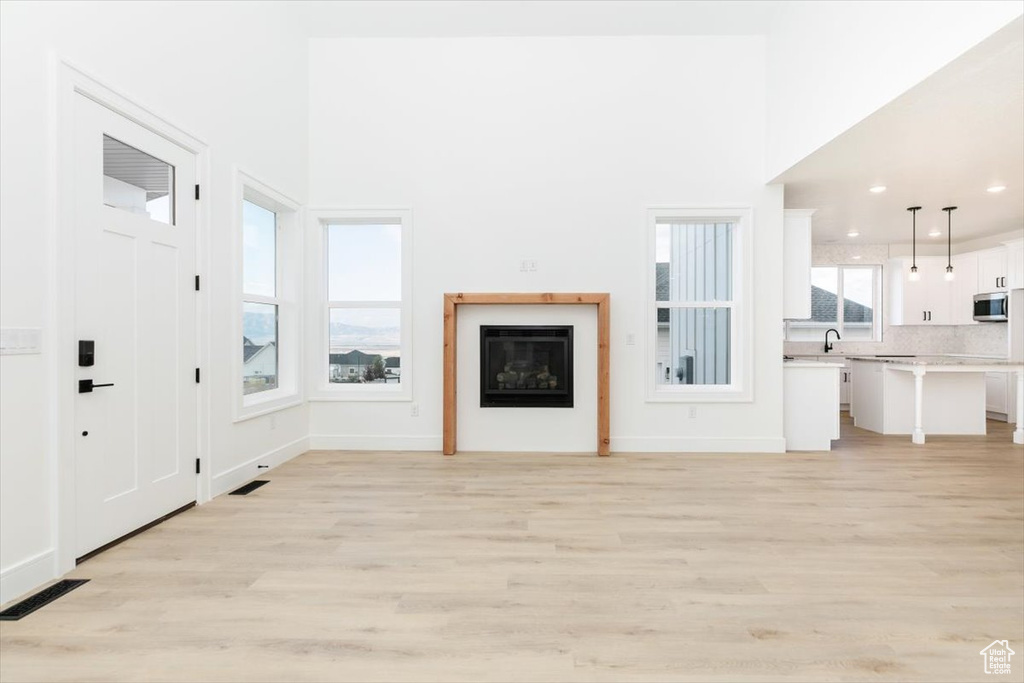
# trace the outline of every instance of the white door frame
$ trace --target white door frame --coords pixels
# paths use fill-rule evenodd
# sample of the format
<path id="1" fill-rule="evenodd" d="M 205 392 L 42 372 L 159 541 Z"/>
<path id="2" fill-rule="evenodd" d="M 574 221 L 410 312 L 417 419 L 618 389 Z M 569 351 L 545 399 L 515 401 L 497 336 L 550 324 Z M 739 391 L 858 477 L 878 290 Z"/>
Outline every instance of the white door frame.
<path id="1" fill-rule="evenodd" d="M 47 346 L 50 357 L 51 404 L 49 417 L 51 422 L 49 450 L 53 455 L 51 477 L 51 534 L 54 541 L 54 576 L 61 576 L 75 567 L 76 554 L 74 428 L 74 416 L 76 356 L 74 281 L 75 277 L 74 106 L 76 96 L 85 96 L 196 155 L 196 182 L 201 185 L 203 195 L 196 205 L 195 271 L 204 283 L 208 282 L 210 244 L 209 193 L 210 164 L 208 147 L 205 143 L 145 108 L 112 90 L 55 54 L 51 54 L 51 157 L 50 190 L 53 203 L 53 219 L 49 227 L 51 271 L 49 275 L 51 290 L 49 320 L 52 337 Z M 210 500 L 210 382 L 200 382 L 197 406 L 197 455 L 200 459 L 201 473 L 197 478 L 196 501 L 201 504 Z M 209 311 L 209 292 L 205 286 L 197 293 L 196 318 L 197 361 L 201 368 L 210 368 Z"/>

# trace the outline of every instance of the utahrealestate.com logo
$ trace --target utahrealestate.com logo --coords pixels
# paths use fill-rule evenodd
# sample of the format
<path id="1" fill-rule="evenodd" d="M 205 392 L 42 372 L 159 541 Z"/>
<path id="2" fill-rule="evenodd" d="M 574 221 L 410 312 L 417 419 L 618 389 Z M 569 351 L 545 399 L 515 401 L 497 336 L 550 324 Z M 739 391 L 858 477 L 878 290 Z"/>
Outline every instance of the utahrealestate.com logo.
<path id="1" fill-rule="evenodd" d="M 979 652 L 984 657 L 984 672 L 987 674 L 1009 674 L 1011 670 L 1011 657 L 1016 653 L 1009 646 L 1007 640 L 996 640 Z"/>

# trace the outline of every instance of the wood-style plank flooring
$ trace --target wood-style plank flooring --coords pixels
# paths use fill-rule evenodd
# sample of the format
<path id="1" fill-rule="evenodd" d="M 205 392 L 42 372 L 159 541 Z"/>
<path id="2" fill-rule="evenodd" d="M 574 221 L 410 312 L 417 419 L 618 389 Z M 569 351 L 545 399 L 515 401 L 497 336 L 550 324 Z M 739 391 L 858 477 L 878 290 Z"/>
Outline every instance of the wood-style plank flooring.
<path id="1" fill-rule="evenodd" d="M 924 447 L 854 429 L 847 421 L 843 439 L 831 454 L 585 455 L 310 452 L 267 474 L 272 483 L 245 497 L 220 496 L 86 562 L 70 575 L 93 581 L 21 621 L 0 623 L 0 681 L 987 681 L 979 651 L 995 639 L 1008 639 L 1017 653 L 1009 680 L 1024 680 L 1024 449 L 1011 443 L 1008 426 L 990 421 L 988 437 L 931 437 Z"/>

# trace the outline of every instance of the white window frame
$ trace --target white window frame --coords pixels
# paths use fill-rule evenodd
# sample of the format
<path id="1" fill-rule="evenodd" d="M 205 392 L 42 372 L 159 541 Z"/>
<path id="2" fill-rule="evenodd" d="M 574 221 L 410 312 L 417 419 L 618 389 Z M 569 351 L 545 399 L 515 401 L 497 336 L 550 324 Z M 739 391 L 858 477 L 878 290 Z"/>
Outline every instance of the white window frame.
<path id="1" fill-rule="evenodd" d="M 753 402 L 752 286 L 753 266 L 751 245 L 753 232 L 753 210 L 749 206 L 691 207 L 673 207 L 652 207 L 647 209 L 645 226 L 647 242 L 645 271 L 647 279 L 646 352 L 645 364 L 646 398 L 648 402 L 705 403 Z M 656 291 L 656 227 L 660 224 L 702 222 L 733 222 L 732 287 L 733 299 L 729 302 L 679 301 L 658 302 Z M 728 308 L 732 309 L 730 339 L 730 376 L 733 383 L 726 385 L 659 385 L 657 375 L 657 311 L 659 307 L 676 308 Z"/>
<path id="2" fill-rule="evenodd" d="M 302 359 L 303 240 L 299 203 L 267 185 L 241 169 L 235 168 L 233 261 L 234 315 L 233 360 L 234 374 L 234 421 L 239 422 L 299 405 L 304 401 L 301 363 Z M 245 302 L 265 303 L 278 305 L 277 368 L 279 385 L 276 389 L 245 395 L 243 390 L 244 362 L 240 347 L 243 334 L 243 311 Z M 245 294 L 243 280 L 243 201 L 249 201 L 276 213 L 276 297 Z"/>
<path id="3" fill-rule="evenodd" d="M 840 302 L 844 301 L 844 287 L 843 270 L 873 270 L 872 303 L 873 318 L 872 323 L 872 336 L 870 340 L 857 339 L 852 341 L 856 343 L 881 343 L 883 338 L 882 297 L 883 269 L 881 264 L 862 263 L 824 263 L 812 265 L 812 268 L 837 268 L 837 315 L 836 328 L 841 336 L 845 334 L 844 306 Z M 819 323 L 808 320 L 787 320 L 785 328 L 785 341 L 808 342 L 806 339 L 794 340 L 790 338 L 790 329 L 802 327 L 820 327 L 827 323 Z"/>
<path id="4" fill-rule="evenodd" d="M 309 209 L 307 224 L 310 231 L 307 266 L 310 273 L 311 308 L 308 331 L 315 341 L 309 345 L 311 356 L 308 361 L 309 371 L 310 401 L 413 401 L 413 395 L 413 278 L 413 212 L 406 208 L 357 209 L 349 208 Z M 362 301 L 328 301 L 328 225 L 363 225 L 386 224 L 399 225 L 401 230 L 401 302 Z M 366 384 L 330 383 L 329 378 L 329 320 L 331 307 L 338 308 L 397 308 L 400 312 L 401 379 L 397 384 Z"/>

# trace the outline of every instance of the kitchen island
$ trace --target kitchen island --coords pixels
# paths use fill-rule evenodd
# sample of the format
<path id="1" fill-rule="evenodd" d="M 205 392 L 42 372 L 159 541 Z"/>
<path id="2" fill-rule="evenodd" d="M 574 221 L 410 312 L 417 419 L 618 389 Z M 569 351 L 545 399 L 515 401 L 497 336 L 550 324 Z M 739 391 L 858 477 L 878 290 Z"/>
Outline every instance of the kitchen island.
<path id="1" fill-rule="evenodd" d="M 1024 364 L 1005 361 L 940 356 L 892 357 L 850 356 L 854 378 L 851 411 L 855 426 L 884 434 L 912 434 L 912 443 L 923 444 L 927 433 L 939 435 L 986 434 L 985 393 L 985 373 L 999 372 L 1016 373 L 1017 411 L 1013 443 L 1024 444 Z"/>
<path id="2" fill-rule="evenodd" d="M 787 451 L 831 451 L 831 441 L 840 438 L 839 406 L 841 362 L 828 362 L 801 360 L 788 360 L 783 363 L 784 393 L 784 434 Z"/>

